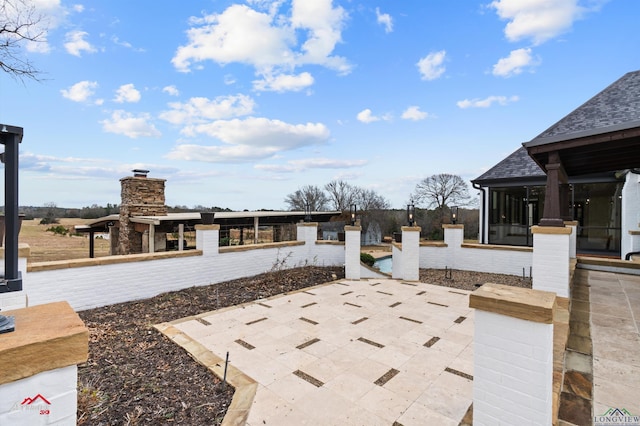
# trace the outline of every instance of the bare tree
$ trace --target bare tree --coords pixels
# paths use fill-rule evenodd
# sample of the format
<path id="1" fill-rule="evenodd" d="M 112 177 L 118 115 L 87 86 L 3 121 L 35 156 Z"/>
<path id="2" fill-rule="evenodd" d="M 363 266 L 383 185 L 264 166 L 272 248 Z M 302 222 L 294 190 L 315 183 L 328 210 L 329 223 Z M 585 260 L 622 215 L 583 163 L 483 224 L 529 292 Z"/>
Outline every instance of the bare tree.
<path id="1" fill-rule="evenodd" d="M 470 198 L 466 182 L 459 175 L 445 174 L 437 174 L 426 178 L 419 182 L 416 186 L 413 197 L 417 203 L 423 204 L 428 208 L 435 208 L 442 211 L 446 207 L 457 205 L 467 205 Z"/>
<path id="2" fill-rule="evenodd" d="M 38 15 L 32 2 L 28 0 L 0 0 L 0 70 L 20 79 L 29 78 L 37 80 L 40 73 L 23 54 L 22 50 L 25 45 L 31 43 L 44 42 L 45 32 L 42 25 L 42 17 Z"/>
<path id="3" fill-rule="evenodd" d="M 364 211 L 377 210 L 388 209 L 390 205 L 388 201 L 382 196 L 375 192 L 375 190 L 358 188 L 355 194 L 354 200 L 360 210 Z"/>
<path id="4" fill-rule="evenodd" d="M 307 204 L 312 211 L 324 211 L 327 209 L 328 199 L 322 189 L 317 186 L 311 185 L 307 185 L 300 188 L 293 193 L 286 196 L 285 201 L 290 210 L 298 210 L 305 211 Z"/>
<path id="5" fill-rule="evenodd" d="M 345 211 L 349 209 L 351 204 L 354 202 L 358 189 L 347 182 L 342 180 L 334 180 L 325 185 L 325 189 L 329 195 L 329 200 L 333 205 L 333 209 L 336 211 Z"/>

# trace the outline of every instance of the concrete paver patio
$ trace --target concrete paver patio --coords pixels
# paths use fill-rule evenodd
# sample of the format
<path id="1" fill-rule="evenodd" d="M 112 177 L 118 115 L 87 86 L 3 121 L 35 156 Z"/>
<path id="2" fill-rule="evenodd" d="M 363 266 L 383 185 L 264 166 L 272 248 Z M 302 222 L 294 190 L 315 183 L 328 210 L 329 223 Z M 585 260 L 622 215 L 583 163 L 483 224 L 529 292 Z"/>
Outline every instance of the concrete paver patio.
<path id="1" fill-rule="evenodd" d="M 427 424 L 458 425 L 472 403 L 473 357 L 473 310 L 468 307 L 468 291 L 459 290 L 427 284 L 386 279 L 356 281 L 342 280 L 300 291 L 184 319 L 159 327 L 187 345 L 191 342 L 218 356 L 216 368 L 220 368 L 228 351 L 230 364 L 258 383 L 251 388 L 256 392 L 245 422 L 249 425 L 422 425 Z"/>

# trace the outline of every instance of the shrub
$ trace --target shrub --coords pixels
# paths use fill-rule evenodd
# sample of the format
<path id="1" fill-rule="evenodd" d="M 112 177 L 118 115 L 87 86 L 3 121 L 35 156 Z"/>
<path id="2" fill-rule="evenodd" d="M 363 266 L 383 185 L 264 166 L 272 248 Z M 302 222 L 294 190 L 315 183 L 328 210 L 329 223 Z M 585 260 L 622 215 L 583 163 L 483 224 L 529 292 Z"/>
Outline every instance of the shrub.
<path id="1" fill-rule="evenodd" d="M 362 252 L 361 251 L 360 258 L 361 262 L 362 262 L 369 266 L 373 266 L 375 262 L 375 258 L 370 254 Z"/>
<path id="2" fill-rule="evenodd" d="M 61 225 L 55 225 L 57 226 L 50 227 L 45 231 L 49 232 L 53 232 L 55 234 L 63 235 L 67 235 L 68 231 L 67 228 Z"/>

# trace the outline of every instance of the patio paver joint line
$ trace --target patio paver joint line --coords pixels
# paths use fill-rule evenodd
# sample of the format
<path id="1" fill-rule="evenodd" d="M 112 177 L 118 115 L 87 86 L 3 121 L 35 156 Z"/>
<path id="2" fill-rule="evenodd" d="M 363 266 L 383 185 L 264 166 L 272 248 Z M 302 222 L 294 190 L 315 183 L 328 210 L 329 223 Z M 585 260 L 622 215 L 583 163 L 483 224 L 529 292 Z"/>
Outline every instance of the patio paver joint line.
<path id="1" fill-rule="evenodd" d="M 321 387 L 325 384 L 324 383 L 316 378 L 300 370 L 297 370 L 293 372 L 293 374 L 300 378 L 317 387 Z"/>
<path id="2" fill-rule="evenodd" d="M 264 317 L 262 318 L 248 322 L 244 325 L 252 325 L 268 319 L 267 317 Z"/>
<path id="3" fill-rule="evenodd" d="M 357 340 L 368 344 L 379 348 L 384 348 L 384 345 L 381 344 L 370 340 L 363 337 L 359 337 Z"/>

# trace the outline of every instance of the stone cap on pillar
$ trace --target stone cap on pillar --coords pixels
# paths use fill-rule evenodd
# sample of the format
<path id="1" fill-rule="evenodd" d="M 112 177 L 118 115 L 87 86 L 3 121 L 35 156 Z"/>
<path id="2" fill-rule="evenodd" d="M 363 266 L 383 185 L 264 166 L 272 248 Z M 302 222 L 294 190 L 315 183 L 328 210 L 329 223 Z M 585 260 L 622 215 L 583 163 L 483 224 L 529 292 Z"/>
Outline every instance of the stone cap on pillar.
<path id="1" fill-rule="evenodd" d="M 464 224 L 442 224 L 442 228 L 445 229 L 464 229 Z"/>
<path id="2" fill-rule="evenodd" d="M 3 315 L 15 317 L 15 331 L 0 335 L 0 384 L 8 383 L 35 375 L 39 373 L 82 363 L 88 360 L 88 341 L 89 333 L 83 322 L 78 315 L 67 302 L 58 302 L 8 311 L 3 311 Z"/>
<path id="3" fill-rule="evenodd" d="M 196 231 L 199 230 L 205 231 L 206 230 L 220 230 L 220 224 L 209 224 L 211 225 L 196 224 L 195 227 Z"/>
<path id="4" fill-rule="evenodd" d="M 345 225 L 344 230 L 347 231 L 361 231 L 362 229 L 362 227 L 361 226 L 357 226 Z"/>
<path id="5" fill-rule="evenodd" d="M 298 225 L 297 226 L 317 227 L 318 225 L 318 223 L 316 222 L 300 222 L 296 224 Z"/>
<path id="6" fill-rule="evenodd" d="M 485 311 L 530 321 L 549 324 L 553 323 L 554 308 L 556 304 L 556 294 L 552 292 L 510 286 L 492 283 L 487 283 L 482 286 L 471 294 L 469 298 L 469 307 Z"/>
<path id="7" fill-rule="evenodd" d="M 541 226 L 537 225 L 538 226 L 532 226 L 531 229 L 532 234 L 547 234 L 568 235 L 572 233 L 571 227 L 562 226 L 562 227 L 545 226 Z"/>
<path id="8" fill-rule="evenodd" d="M 419 232 L 421 231 L 421 227 L 417 226 L 402 226 L 401 229 L 401 231 L 406 232 Z"/>

